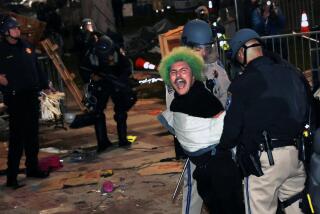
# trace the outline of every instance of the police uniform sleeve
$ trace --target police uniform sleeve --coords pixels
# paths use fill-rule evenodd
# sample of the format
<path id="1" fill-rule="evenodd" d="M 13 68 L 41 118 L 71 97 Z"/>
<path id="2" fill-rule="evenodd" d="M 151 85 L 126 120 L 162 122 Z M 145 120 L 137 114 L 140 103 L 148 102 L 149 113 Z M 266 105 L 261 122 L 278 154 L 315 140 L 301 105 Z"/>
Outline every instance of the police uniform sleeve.
<path id="1" fill-rule="evenodd" d="M 220 149 L 230 149 L 236 146 L 239 142 L 238 140 L 241 134 L 243 123 L 244 105 L 243 100 L 241 94 L 241 88 L 239 88 L 231 83 L 228 94 L 227 102 L 226 107 L 226 115 L 224 120 L 224 124 L 223 131 L 220 141 L 220 142 L 217 148 Z"/>
<path id="2" fill-rule="evenodd" d="M 227 100 L 228 94 L 228 89 L 230 85 L 230 81 L 228 76 L 224 68 L 217 64 L 216 67 L 218 74 L 217 80 L 219 85 L 219 99 L 224 107 L 226 107 Z"/>

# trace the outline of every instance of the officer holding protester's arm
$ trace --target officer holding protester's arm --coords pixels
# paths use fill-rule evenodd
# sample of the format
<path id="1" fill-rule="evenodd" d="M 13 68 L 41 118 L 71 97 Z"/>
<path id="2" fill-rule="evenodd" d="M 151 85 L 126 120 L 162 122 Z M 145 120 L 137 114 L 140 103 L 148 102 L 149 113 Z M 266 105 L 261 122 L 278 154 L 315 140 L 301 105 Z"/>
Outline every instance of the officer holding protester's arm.
<path id="1" fill-rule="evenodd" d="M 256 214 L 275 214 L 277 209 L 278 201 L 284 202 L 303 191 L 306 178 L 304 164 L 298 157 L 297 143 L 308 120 L 309 105 L 307 93 L 308 89 L 305 84 L 302 75 L 290 64 L 271 55 L 267 57 L 264 53 L 259 35 L 251 29 L 241 29 L 235 34 L 230 43 L 232 51 L 232 60 L 242 68 L 243 74 L 237 77 L 230 85 L 227 109 L 221 141 L 217 148 L 219 150 L 229 149 L 237 146 L 237 158 L 242 170 L 245 181 L 244 191 L 245 191 L 246 212 Z M 292 200 L 290 205 L 285 208 L 286 213 L 294 214 L 301 213 L 298 200 Z"/>

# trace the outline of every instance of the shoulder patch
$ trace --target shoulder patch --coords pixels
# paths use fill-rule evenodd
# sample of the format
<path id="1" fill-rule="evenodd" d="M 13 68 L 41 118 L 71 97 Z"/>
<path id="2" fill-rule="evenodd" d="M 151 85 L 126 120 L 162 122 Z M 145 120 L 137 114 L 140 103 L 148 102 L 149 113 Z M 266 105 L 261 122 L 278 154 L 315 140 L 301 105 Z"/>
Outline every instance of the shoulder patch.
<path id="1" fill-rule="evenodd" d="M 172 86 L 167 86 L 167 91 L 169 94 L 174 93 L 174 90 Z"/>

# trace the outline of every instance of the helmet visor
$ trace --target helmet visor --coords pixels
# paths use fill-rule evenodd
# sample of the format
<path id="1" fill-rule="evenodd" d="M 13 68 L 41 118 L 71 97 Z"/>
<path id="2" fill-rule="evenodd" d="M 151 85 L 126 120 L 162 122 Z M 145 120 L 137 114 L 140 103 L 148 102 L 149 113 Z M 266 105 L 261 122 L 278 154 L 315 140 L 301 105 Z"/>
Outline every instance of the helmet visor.
<path id="1" fill-rule="evenodd" d="M 215 61 L 216 61 L 217 57 L 217 50 L 214 44 L 208 44 L 206 45 L 197 45 L 192 48 L 194 51 L 201 55 L 205 62 L 206 63 L 211 63 Z"/>

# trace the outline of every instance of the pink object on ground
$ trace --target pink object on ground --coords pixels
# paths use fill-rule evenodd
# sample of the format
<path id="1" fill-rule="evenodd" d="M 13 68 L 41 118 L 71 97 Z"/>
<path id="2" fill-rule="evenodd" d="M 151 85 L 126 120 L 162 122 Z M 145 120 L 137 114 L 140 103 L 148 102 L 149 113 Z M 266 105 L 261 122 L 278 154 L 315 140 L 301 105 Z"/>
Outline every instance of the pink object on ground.
<path id="1" fill-rule="evenodd" d="M 60 157 L 56 155 L 52 155 L 52 156 L 45 157 L 40 159 L 38 163 L 39 169 L 42 171 L 51 171 L 59 169 L 63 167 L 63 165 L 60 161 Z"/>
<path id="2" fill-rule="evenodd" d="M 103 183 L 102 190 L 103 192 L 108 193 L 112 192 L 114 189 L 113 183 L 110 181 L 106 181 Z"/>

